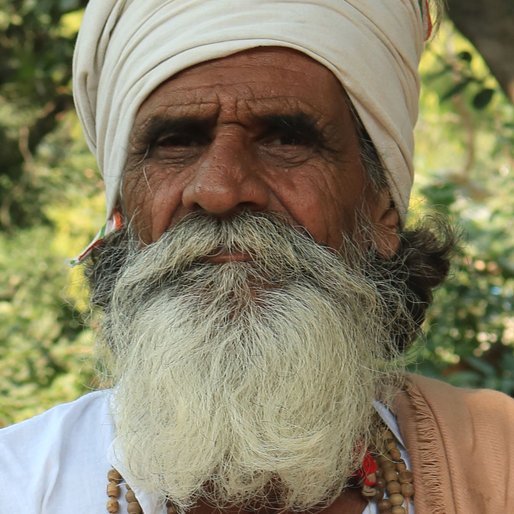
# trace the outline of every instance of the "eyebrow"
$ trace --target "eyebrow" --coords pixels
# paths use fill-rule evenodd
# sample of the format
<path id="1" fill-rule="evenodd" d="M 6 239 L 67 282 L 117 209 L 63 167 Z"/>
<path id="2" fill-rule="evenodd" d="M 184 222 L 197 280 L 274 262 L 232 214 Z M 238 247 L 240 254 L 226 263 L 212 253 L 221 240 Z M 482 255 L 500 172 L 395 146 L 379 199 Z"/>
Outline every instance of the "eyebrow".
<path id="1" fill-rule="evenodd" d="M 269 130 L 279 130 L 286 131 L 310 140 L 314 144 L 322 144 L 324 139 L 322 133 L 316 125 L 315 119 L 309 115 L 303 112 L 297 112 L 290 114 L 274 114 L 259 116 L 257 117 L 265 126 Z"/>
<path id="2" fill-rule="evenodd" d="M 144 140 L 145 144 L 151 144 L 160 136 L 167 133 L 179 133 L 181 134 L 194 133 L 211 129 L 214 125 L 215 121 L 210 117 L 185 116 L 175 117 L 168 117 L 156 116 L 151 118 L 144 126 L 142 136 Z"/>
<path id="3" fill-rule="evenodd" d="M 152 145 L 161 135 L 169 133 L 186 134 L 196 134 L 210 130 L 216 125 L 216 118 L 211 116 L 204 117 L 198 116 L 180 116 L 176 117 L 162 116 L 153 116 L 145 124 L 142 131 L 142 142 L 146 145 Z M 324 138 L 322 133 L 316 125 L 316 120 L 311 116 L 302 111 L 289 114 L 273 114 L 253 115 L 254 119 L 263 126 L 266 132 L 280 131 L 284 131 L 311 141 L 313 143 L 321 146 L 324 142 Z"/>

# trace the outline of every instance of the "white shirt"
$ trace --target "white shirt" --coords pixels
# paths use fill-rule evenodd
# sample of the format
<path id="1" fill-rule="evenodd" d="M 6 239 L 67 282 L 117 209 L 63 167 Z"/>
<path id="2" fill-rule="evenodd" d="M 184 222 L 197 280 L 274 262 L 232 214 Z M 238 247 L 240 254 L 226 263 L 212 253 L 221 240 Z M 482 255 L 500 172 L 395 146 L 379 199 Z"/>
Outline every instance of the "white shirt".
<path id="1" fill-rule="evenodd" d="M 107 473 L 114 466 L 126 478 L 123 463 L 118 459 L 113 447 L 114 427 L 109 407 L 111 389 L 87 394 L 75 401 L 57 406 L 42 414 L 26 421 L 0 430 L 0 514 L 106 514 L 106 497 Z M 165 514 L 166 510 L 159 498 L 133 487 L 144 514 Z M 382 404 L 375 402 L 375 408 L 398 440 L 402 457 L 410 469 L 410 464 L 393 414 Z M 378 514 L 376 504 L 369 504 L 362 514 Z M 120 495 L 120 514 L 127 513 L 124 497 Z M 409 512 L 414 513 L 412 505 Z"/>

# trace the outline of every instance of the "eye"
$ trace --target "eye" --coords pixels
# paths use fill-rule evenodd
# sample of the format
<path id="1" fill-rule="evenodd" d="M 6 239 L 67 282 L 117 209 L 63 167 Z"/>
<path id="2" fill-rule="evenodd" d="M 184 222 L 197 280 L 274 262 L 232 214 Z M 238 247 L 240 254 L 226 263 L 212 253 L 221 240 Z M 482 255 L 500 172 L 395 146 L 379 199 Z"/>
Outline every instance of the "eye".
<path id="1" fill-rule="evenodd" d="M 295 133 L 284 133 L 280 134 L 275 134 L 265 139 L 264 142 L 265 145 L 290 146 L 311 146 L 315 143 L 303 134 Z"/>
<path id="2" fill-rule="evenodd" d="M 202 131 L 181 130 L 176 132 L 166 132 L 156 138 L 153 144 L 150 145 L 149 155 L 153 158 L 165 160 L 170 162 L 186 164 L 191 162 L 198 158 L 210 142 L 209 134 Z"/>
<path id="3" fill-rule="evenodd" d="M 322 138 L 319 130 L 316 126 L 316 120 L 304 113 L 300 112 L 295 114 L 275 114 L 264 117 L 263 122 L 262 143 L 266 146 L 285 149 L 314 148 L 319 146 Z"/>
<path id="4" fill-rule="evenodd" d="M 269 163 L 283 168 L 300 166 L 314 156 L 316 151 L 316 141 L 307 135 L 291 130 L 275 130 L 271 133 L 266 135 L 261 141 L 260 147 L 264 157 Z"/>
<path id="5" fill-rule="evenodd" d="M 180 147 L 184 148 L 197 147 L 206 145 L 209 141 L 208 137 L 204 135 L 183 133 L 175 133 L 171 134 L 168 134 L 158 138 L 153 147 L 166 148 L 175 148 Z"/>
<path id="6" fill-rule="evenodd" d="M 154 142 L 150 144 L 147 156 L 151 158 L 164 161 L 169 164 L 180 165 L 187 165 L 193 162 L 199 157 L 210 142 L 209 134 L 202 131 L 190 130 L 181 130 L 179 131 L 166 131 L 155 137 Z"/>

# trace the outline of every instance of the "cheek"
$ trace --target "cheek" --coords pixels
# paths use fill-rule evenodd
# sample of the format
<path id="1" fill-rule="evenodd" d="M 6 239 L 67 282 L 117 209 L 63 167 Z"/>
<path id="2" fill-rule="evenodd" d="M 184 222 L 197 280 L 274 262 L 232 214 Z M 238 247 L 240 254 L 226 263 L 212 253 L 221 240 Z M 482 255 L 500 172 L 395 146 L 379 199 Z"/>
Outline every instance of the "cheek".
<path id="1" fill-rule="evenodd" d="M 331 228 L 334 224 L 334 215 L 335 210 L 332 206 L 332 201 L 323 192 L 312 189 L 307 191 L 303 190 L 295 190 L 293 194 L 287 195 L 284 202 L 289 215 L 293 219 L 295 223 L 305 228 L 316 241 L 323 244 L 330 244 Z"/>
<path id="2" fill-rule="evenodd" d="M 283 187 L 278 195 L 284 208 L 295 223 L 304 227 L 317 242 L 338 250 L 342 243 L 342 233 L 351 233 L 355 224 L 355 214 L 360 205 L 363 192 L 363 185 L 358 175 L 343 174 L 337 170 L 320 171 L 312 170 L 309 174 L 297 174 L 290 183 Z"/>
<path id="3" fill-rule="evenodd" d="M 127 176 L 123 190 L 123 195 L 125 207 L 125 213 L 133 225 L 142 242 L 148 244 L 157 240 L 170 225 L 178 210 L 180 203 L 182 186 L 177 178 L 172 178 L 169 173 L 161 172 L 147 165 L 145 173 L 141 172 Z"/>

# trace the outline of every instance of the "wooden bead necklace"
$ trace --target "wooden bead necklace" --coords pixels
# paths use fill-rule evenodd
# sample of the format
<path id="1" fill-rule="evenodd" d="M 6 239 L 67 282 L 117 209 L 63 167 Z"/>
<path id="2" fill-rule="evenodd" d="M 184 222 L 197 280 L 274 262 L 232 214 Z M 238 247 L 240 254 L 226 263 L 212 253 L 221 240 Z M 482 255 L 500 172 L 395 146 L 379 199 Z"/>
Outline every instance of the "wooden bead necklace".
<path id="1" fill-rule="evenodd" d="M 412 472 L 408 470 L 399 450 L 394 436 L 387 428 L 383 434 L 384 449 L 382 453 L 377 453 L 375 458 L 369 451 L 365 457 L 362 467 L 358 474 L 362 487 L 362 494 L 369 501 L 376 501 L 379 514 L 408 514 L 410 501 L 414 496 L 414 488 Z M 386 490 L 388 497 L 384 498 Z"/>
<path id="2" fill-rule="evenodd" d="M 108 478 L 107 493 L 108 499 L 106 507 L 109 514 L 115 514 L 119 512 L 120 508 L 119 502 L 118 500 L 121 495 L 121 484 L 123 481 L 121 474 L 116 469 L 111 468 L 108 473 Z M 127 503 L 127 510 L 128 514 L 143 514 L 142 509 L 133 491 L 127 483 L 125 482 L 126 491 L 125 496 Z M 175 509 L 172 503 L 168 501 L 166 505 L 167 509 L 167 514 L 177 514 Z"/>
<path id="3" fill-rule="evenodd" d="M 376 501 L 379 514 L 408 514 L 410 501 L 414 495 L 413 475 L 407 468 L 398 448 L 394 436 L 389 430 L 384 430 L 384 452 L 374 454 L 367 452 L 362 466 L 356 475 L 362 487 L 362 494 L 369 501 Z M 118 499 L 121 495 L 121 485 L 123 478 L 117 470 L 111 468 L 108 473 L 107 493 L 108 499 L 106 507 L 109 514 L 119 514 L 120 507 Z M 125 482 L 127 507 L 128 514 L 143 514 L 142 509 L 134 493 L 129 485 Z M 168 514 L 177 514 L 176 509 L 169 500 L 166 505 Z M 388 497 L 384 498 L 386 490 Z"/>

